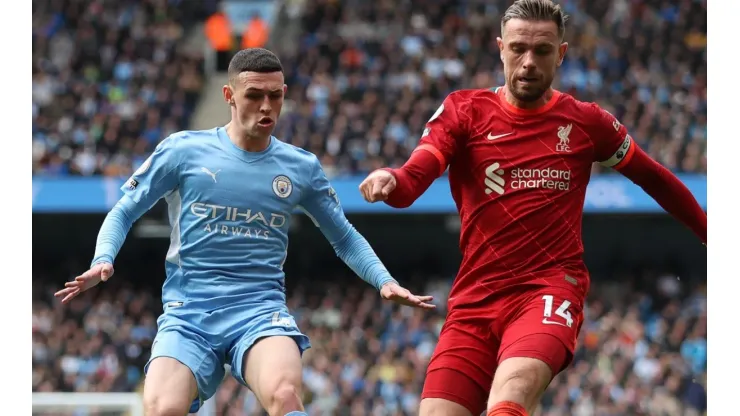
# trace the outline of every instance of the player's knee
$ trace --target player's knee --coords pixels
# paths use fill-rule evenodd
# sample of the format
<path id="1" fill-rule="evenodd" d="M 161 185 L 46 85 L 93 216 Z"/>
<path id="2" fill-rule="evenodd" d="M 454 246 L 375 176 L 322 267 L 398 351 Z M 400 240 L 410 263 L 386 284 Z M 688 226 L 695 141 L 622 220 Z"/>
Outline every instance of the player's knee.
<path id="1" fill-rule="evenodd" d="M 548 365 L 542 361 L 531 358 L 510 358 L 501 363 L 497 370 L 488 404 L 489 408 L 499 402 L 506 401 L 517 403 L 531 412 L 537 407 L 540 397 L 552 379 L 552 372 Z"/>
<path id="2" fill-rule="evenodd" d="M 180 400 L 174 397 L 158 394 L 144 394 L 144 400 L 145 416 L 182 416 L 188 413 L 191 403 L 191 402 L 185 399 Z"/>
<path id="3" fill-rule="evenodd" d="M 509 375 L 501 381 L 497 388 L 494 388 L 494 398 L 500 395 L 501 399 L 495 401 L 512 401 L 526 406 L 538 396 L 540 390 L 537 376 L 532 370 L 523 370 Z"/>
<path id="4" fill-rule="evenodd" d="M 451 400 L 439 398 L 425 398 L 421 400 L 419 411 L 419 416 L 471 416 L 473 415 L 470 410 L 466 407 Z"/>
<path id="5" fill-rule="evenodd" d="M 295 384 L 288 382 L 282 382 L 277 387 L 269 398 L 269 403 L 265 404 L 270 416 L 282 416 L 293 411 L 298 411 L 303 409 L 300 397 L 300 389 Z"/>

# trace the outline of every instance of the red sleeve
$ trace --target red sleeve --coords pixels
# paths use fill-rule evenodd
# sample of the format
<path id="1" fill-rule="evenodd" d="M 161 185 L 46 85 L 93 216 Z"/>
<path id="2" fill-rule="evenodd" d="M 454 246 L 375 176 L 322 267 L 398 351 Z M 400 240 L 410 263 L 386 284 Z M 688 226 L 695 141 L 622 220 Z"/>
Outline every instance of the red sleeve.
<path id="1" fill-rule="evenodd" d="M 427 123 L 419 144 L 407 162 L 400 169 L 387 169 L 395 176 L 397 184 L 395 189 L 389 195 L 385 202 L 389 205 L 396 208 L 404 208 L 409 206 L 426 191 L 433 181 L 442 175 L 458 151 L 460 141 L 464 139 L 468 133 L 469 116 L 462 110 L 467 107 L 468 100 L 463 93 L 458 91 L 447 96 L 443 103 L 436 111 Z"/>
<path id="2" fill-rule="evenodd" d="M 596 111 L 594 118 L 596 122 L 592 126 L 591 136 L 594 143 L 596 160 L 604 166 L 613 168 L 639 186 L 659 204 L 663 209 L 681 222 L 694 232 L 703 243 L 707 243 L 707 216 L 689 189 L 670 171 L 648 156 L 631 138 L 624 127 L 610 114 L 594 104 L 591 108 Z"/>
<path id="3" fill-rule="evenodd" d="M 587 109 L 590 114 L 588 114 L 591 121 L 589 128 L 589 133 L 594 146 L 594 151 L 595 161 L 606 167 L 614 168 L 618 170 L 620 166 L 627 164 L 633 156 L 636 147 L 633 140 L 629 135 L 625 127 L 612 115 L 595 104 L 589 104 Z"/>

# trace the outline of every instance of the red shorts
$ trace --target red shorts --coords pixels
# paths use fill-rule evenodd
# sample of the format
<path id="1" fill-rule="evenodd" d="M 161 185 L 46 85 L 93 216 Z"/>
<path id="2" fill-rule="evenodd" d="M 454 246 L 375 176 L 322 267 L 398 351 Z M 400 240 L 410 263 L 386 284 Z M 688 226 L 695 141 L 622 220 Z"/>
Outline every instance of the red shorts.
<path id="1" fill-rule="evenodd" d="M 479 415 L 485 410 L 494 374 L 499 363 L 508 358 L 517 357 L 536 358 L 548 364 L 555 376 L 571 363 L 583 318 L 583 309 L 585 294 L 561 277 L 557 279 L 547 279 L 549 285 L 523 285 L 509 288 L 493 295 L 484 302 L 472 305 L 454 305 L 450 310 L 428 367 L 422 398 L 440 398 L 452 401 L 465 407 L 474 415 Z"/>

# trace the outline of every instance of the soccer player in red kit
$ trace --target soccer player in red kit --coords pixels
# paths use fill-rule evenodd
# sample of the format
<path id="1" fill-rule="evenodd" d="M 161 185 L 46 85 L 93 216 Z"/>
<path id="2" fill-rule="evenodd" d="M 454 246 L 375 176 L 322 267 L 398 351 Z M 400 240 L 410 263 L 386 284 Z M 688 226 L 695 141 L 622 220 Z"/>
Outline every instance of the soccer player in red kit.
<path id="1" fill-rule="evenodd" d="M 383 201 L 394 208 L 409 207 L 449 166 L 449 183 L 462 223 L 460 242 L 463 259 L 448 300 L 449 313 L 428 368 L 420 409 L 421 415 L 477 416 L 487 409 L 488 415 L 532 415 L 552 378 L 571 364 L 583 316 L 584 303 L 589 287 L 589 274 L 582 260 L 581 226 L 585 193 L 594 161 L 615 169 L 638 185 L 706 243 L 706 214 L 686 187 L 671 172 L 647 156 L 613 116 L 595 104 L 585 103 L 550 88 L 554 75 L 568 48 L 563 41 L 565 17 L 559 6 L 550 0 L 517 0 L 502 17 L 502 38 L 497 39 L 506 77 L 505 86 L 488 90 L 462 90 L 451 93 L 430 119 L 418 146 L 401 169 L 381 169 L 370 174 L 359 188 L 367 202 Z"/>

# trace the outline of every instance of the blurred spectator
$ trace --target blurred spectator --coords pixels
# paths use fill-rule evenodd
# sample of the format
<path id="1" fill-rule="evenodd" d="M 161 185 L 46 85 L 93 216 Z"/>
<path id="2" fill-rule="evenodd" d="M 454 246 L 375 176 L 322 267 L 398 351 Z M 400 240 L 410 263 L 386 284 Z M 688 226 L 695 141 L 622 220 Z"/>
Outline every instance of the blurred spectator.
<path id="1" fill-rule="evenodd" d="M 268 40 L 269 30 L 267 23 L 263 20 L 259 14 L 255 14 L 251 18 L 247 25 L 246 25 L 242 36 L 241 47 L 242 49 L 255 48 L 262 48 L 266 46 Z"/>
<path id="2" fill-rule="evenodd" d="M 216 54 L 217 68 L 222 71 L 228 70 L 229 62 L 231 58 L 234 45 L 234 41 L 232 29 L 230 22 L 223 10 L 219 10 L 208 18 L 205 23 L 205 33 L 211 47 L 215 50 Z"/>

